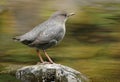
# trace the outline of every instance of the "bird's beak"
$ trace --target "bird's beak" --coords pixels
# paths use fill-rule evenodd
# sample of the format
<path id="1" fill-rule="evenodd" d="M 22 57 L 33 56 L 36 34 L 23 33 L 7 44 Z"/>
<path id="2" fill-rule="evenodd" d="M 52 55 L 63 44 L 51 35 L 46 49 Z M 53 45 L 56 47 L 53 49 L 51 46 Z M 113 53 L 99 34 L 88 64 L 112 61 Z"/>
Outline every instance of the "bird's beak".
<path id="1" fill-rule="evenodd" d="M 70 17 L 68 16 L 72 16 L 76 14 L 74 13 L 70 13 L 66 16 Z"/>

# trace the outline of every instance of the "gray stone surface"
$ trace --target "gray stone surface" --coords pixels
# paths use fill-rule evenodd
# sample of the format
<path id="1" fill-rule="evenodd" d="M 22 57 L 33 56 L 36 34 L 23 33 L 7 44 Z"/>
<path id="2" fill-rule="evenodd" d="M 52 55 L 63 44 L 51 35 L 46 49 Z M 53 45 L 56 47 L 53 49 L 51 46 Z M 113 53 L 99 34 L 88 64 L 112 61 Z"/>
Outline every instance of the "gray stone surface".
<path id="1" fill-rule="evenodd" d="M 83 75 L 79 72 L 69 67 L 58 64 L 38 64 L 36 65 L 26 66 L 17 70 L 16 74 L 16 78 L 21 80 L 23 82 L 88 82 L 88 79 Z"/>

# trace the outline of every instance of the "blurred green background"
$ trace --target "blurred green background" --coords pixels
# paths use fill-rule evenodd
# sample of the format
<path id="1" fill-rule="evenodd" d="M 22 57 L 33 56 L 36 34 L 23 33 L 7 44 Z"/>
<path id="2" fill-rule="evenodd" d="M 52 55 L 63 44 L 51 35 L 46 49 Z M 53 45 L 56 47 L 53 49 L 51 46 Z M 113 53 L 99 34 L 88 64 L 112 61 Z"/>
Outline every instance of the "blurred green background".
<path id="1" fill-rule="evenodd" d="M 67 11 L 76 13 L 76 15 L 70 18 L 69 19 L 66 24 L 67 30 L 67 31 L 66 35 L 64 39 L 58 46 L 51 48 L 47 50 L 48 54 L 52 57 L 55 62 L 58 63 L 69 66 L 79 71 L 88 77 L 91 81 L 92 82 L 120 82 L 120 0 L 65 0 L 13 0 L 0 0 L 0 82 L 21 82 L 15 78 L 15 70 L 23 66 L 36 64 L 39 60 L 34 49 L 28 47 L 17 42 L 14 42 L 11 38 L 17 35 L 19 35 L 23 34 L 37 25 L 48 19 L 49 16 L 54 12 L 58 10 L 62 10 L 64 9 Z"/>

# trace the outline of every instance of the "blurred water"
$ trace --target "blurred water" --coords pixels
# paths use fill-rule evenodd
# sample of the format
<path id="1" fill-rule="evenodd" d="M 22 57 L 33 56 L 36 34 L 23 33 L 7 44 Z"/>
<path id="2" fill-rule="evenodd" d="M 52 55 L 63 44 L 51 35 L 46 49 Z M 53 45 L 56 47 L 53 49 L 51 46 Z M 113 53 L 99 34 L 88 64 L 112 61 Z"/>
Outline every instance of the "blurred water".
<path id="1" fill-rule="evenodd" d="M 35 50 L 16 42 L 12 41 L 12 39 L 11 38 L 17 35 L 20 35 L 28 31 L 40 23 L 48 19 L 51 14 L 58 10 L 63 10 L 63 9 L 69 12 L 74 12 L 77 14 L 68 20 L 66 25 L 67 29 L 67 32 L 65 37 L 63 41 L 57 46 L 48 50 L 48 52 L 57 63 L 61 63 L 73 67 L 78 70 L 83 72 L 84 73 L 94 81 L 101 82 L 107 82 L 102 80 L 105 79 L 110 80 L 110 82 L 115 82 L 111 80 L 120 81 L 120 72 L 119 68 L 120 62 L 119 63 L 120 55 L 120 23 L 120 1 L 118 0 L 113 1 L 111 0 L 86 0 L 82 1 L 78 0 L 59 0 L 61 1 L 53 0 L 45 0 L 47 1 L 39 0 L 4 0 L 0 1 L 0 64 L 1 68 L 0 71 L 4 71 L 4 67 L 9 67 L 9 64 L 13 66 L 19 63 L 20 64 L 24 65 L 25 64 L 34 64 L 39 60 L 35 54 Z M 79 62 L 77 63 L 74 62 Z"/>

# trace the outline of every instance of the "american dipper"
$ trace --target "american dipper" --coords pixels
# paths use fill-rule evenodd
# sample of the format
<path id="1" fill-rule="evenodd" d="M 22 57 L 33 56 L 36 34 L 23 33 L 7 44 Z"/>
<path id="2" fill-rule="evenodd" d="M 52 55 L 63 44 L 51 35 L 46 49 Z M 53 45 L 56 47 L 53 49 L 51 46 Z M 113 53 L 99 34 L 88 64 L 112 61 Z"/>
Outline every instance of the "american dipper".
<path id="1" fill-rule="evenodd" d="M 42 49 L 45 55 L 48 59 L 50 63 L 54 63 L 47 53 L 46 54 L 46 49 L 50 48 L 50 47 L 54 46 L 60 42 L 63 38 L 65 34 L 66 30 L 65 29 L 65 23 L 68 18 L 69 17 L 75 14 L 73 13 L 68 13 L 65 11 L 58 11 L 56 12 L 46 21 L 41 24 L 40 24 L 34 28 L 30 31 L 26 33 L 23 35 L 15 37 L 13 39 L 22 43 L 29 46 L 30 47 L 35 47 L 38 55 L 40 59 L 41 62 L 44 63 L 44 61 L 39 51 L 39 49 Z"/>

